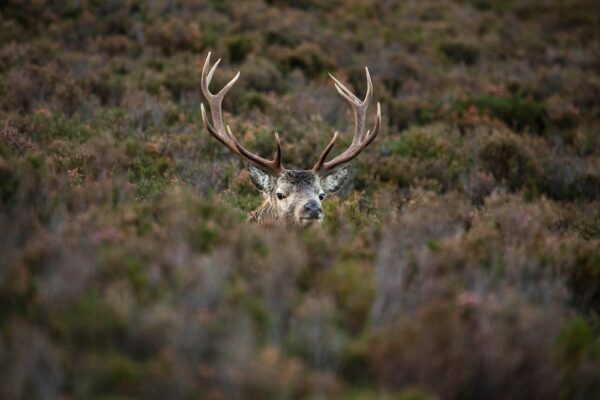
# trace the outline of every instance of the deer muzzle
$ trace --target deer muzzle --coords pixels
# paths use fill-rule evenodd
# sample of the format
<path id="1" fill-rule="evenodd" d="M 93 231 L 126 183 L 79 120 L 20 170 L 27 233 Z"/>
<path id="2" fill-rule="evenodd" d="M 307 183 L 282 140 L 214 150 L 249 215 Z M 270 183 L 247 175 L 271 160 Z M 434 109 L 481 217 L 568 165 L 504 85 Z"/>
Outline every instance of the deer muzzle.
<path id="1" fill-rule="evenodd" d="M 305 219 L 323 219 L 323 210 L 321 204 L 317 201 L 311 198 L 304 206 L 304 212 L 302 218 Z"/>

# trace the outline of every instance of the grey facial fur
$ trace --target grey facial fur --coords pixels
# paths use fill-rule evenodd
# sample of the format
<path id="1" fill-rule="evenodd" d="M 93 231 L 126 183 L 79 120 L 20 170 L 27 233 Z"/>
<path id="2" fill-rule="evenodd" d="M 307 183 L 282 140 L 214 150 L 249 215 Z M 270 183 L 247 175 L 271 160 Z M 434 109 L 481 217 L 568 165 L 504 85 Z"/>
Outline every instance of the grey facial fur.
<path id="1" fill-rule="evenodd" d="M 263 193 L 265 201 L 258 209 L 251 213 L 251 220 L 263 225 L 269 221 L 283 221 L 289 226 L 302 227 L 321 222 L 324 216 L 322 201 L 327 194 L 331 194 L 340 189 L 350 172 L 350 166 L 343 166 L 324 177 L 320 177 L 314 172 L 310 170 L 285 170 L 277 176 L 273 176 L 257 167 L 248 164 L 250 177 L 255 187 Z"/>

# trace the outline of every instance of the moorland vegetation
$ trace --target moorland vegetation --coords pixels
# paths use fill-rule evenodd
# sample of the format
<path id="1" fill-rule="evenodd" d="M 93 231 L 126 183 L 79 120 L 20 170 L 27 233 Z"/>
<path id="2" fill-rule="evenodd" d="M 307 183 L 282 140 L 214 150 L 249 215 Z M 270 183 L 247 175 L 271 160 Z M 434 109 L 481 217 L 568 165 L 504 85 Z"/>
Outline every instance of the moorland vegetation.
<path id="1" fill-rule="evenodd" d="M 341 0 L 107 0 L 7 0 L 0 7 L 0 399 L 244 398 L 453 399 L 592 399 L 600 395 L 600 13 L 594 0 L 447 1 Z M 355 160 L 352 183 L 338 196 L 324 200 L 327 218 L 320 228 L 297 234 L 278 227 L 262 228 L 246 223 L 247 213 L 261 202 L 239 160 L 201 128 L 199 66 L 209 51 L 224 59 L 214 83 L 218 88 L 240 69 L 241 78 L 225 100 L 226 119 L 247 147 L 267 157 L 273 152 L 271 131 L 278 130 L 284 143 L 284 164 L 301 169 L 313 164 L 335 129 L 341 130 L 338 152 L 349 143 L 353 120 L 327 74 L 331 72 L 362 94 L 365 64 L 369 66 L 384 118 L 379 138 Z"/>

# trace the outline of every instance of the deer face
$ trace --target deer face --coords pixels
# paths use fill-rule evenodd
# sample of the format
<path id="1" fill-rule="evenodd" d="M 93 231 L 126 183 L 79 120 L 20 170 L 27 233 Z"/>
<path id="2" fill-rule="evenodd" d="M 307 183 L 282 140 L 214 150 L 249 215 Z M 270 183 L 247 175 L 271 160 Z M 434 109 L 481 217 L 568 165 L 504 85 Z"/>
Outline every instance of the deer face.
<path id="1" fill-rule="evenodd" d="M 249 163 L 248 168 L 251 179 L 255 187 L 262 192 L 275 219 L 285 221 L 290 225 L 302 227 L 321 222 L 324 217 L 322 202 L 328 195 L 336 192 L 342 187 L 350 173 L 350 166 L 343 166 L 323 177 L 310 170 L 286 170 L 277 175 L 270 174 Z"/>

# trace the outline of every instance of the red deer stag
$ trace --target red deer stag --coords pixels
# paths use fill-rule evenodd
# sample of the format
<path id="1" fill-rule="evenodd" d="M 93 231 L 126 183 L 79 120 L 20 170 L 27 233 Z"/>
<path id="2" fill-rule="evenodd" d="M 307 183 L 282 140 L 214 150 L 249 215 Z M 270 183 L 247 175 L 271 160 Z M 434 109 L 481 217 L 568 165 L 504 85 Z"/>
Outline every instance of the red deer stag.
<path id="1" fill-rule="evenodd" d="M 331 75 L 338 92 L 353 108 L 355 124 L 353 140 L 349 147 L 339 155 L 328 161 L 326 159 L 340 133 L 335 132 L 333 137 L 320 156 L 317 162 L 311 170 L 302 170 L 286 169 L 282 167 L 282 155 L 280 139 L 278 133 L 274 133 L 276 149 L 273 160 L 268 160 L 249 151 L 241 145 L 228 126 L 223 123 L 222 106 L 223 98 L 239 78 L 240 72 L 216 94 L 211 93 L 209 85 L 220 59 L 210 68 L 210 52 L 203 66 L 201 78 L 201 88 L 210 110 L 211 122 L 202 103 L 201 110 L 204 126 L 215 138 L 246 162 L 251 180 L 258 190 L 263 193 L 265 200 L 261 206 L 250 214 L 250 220 L 262 224 L 271 221 L 282 221 L 290 227 L 305 227 L 311 224 L 321 222 L 324 216 L 322 202 L 326 196 L 337 191 L 342 187 L 350 172 L 349 162 L 353 159 L 377 137 L 381 123 L 381 110 L 378 102 L 375 123 L 372 130 L 365 130 L 365 121 L 367 109 L 371 100 L 373 88 L 369 72 L 366 67 L 367 89 L 364 101 L 358 98 L 338 80 Z"/>

